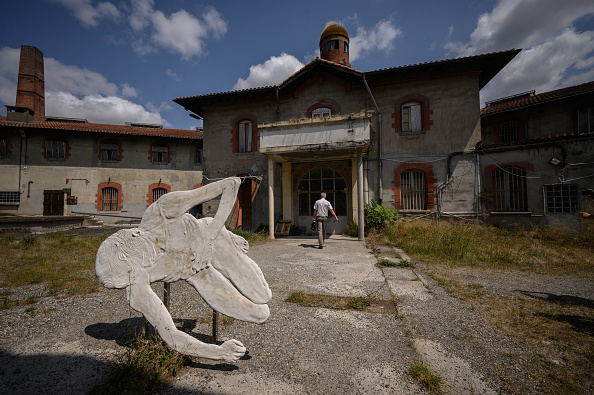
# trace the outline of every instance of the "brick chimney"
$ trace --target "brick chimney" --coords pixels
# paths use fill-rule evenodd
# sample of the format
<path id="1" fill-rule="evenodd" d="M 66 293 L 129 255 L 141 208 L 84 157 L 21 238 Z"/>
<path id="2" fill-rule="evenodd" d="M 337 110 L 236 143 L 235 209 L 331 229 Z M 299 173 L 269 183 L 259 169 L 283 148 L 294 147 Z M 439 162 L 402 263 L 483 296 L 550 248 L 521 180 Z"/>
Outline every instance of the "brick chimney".
<path id="1" fill-rule="evenodd" d="M 33 117 L 33 122 L 45 122 L 45 116 L 44 78 L 44 68 L 43 53 L 34 46 L 22 45 L 21 48 L 17 90 L 15 108 L 24 108 L 34 112 Z"/>

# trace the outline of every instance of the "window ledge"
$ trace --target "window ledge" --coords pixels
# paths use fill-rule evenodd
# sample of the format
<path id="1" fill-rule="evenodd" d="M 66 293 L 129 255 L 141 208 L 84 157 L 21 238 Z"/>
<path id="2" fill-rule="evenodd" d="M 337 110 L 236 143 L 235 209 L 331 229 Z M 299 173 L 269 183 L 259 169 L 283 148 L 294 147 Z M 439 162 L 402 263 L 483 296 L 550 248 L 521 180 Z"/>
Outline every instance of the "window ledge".
<path id="1" fill-rule="evenodd" d="M 20 202 L 0 202 L 0 206 L 19 206 L 20 204 Z"/>
<path id="2" fill-rule="evenodd" d="M 401 209 L 399 210 L 401 214 L 429 214 L 433 212 L 430 210 L 403 210 Z"/>
<path id="3" fill-rule="evenodd" d="M 404 131 L 400 132 L 400 134 L 407 137 L 408 138 L 415 138 L 420 136 L 426 134 L 427 131 L 423 130 L 421 131 Z"/>
<path id="4" fill-rule="evenodd" d="M 505 215 L 524 216 L 531 216 L 533 212 L 529 211 L 492 211 L 491 210 L 490 215 Z"/>

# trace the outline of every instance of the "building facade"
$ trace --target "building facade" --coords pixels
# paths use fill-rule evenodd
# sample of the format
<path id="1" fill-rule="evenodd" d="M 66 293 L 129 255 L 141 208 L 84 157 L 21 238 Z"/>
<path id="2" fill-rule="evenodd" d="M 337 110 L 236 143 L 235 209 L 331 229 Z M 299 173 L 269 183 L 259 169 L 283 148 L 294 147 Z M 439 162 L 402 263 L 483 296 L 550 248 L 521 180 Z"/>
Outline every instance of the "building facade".
<path id="1" fill-rule="evenodd" d="M 171 191 L 191 189 L 202 185 L 202 132 L 195 130 L 166 129 L 158 125 L 133 124 L 121 125 L 96 124 L 79 119 L 46 118 L 44 106 L 43 72 L 43 55 L 36 47 L 22 46 L 16 106 L 8 106 L 7 117 L 0 117 L 0 215 L 37 215 L 41 216 L 92 215 L 106 223 L 123 223 L 138 222 L 146 208 L 161 195 Z"/>
<path id="2" fill-rule="evenodd" d="M 179 98 L 174 101 L 204 119 L 204 172 L 208 180 L 231 176 L 245 176 L 238 199 L 234 216 L 235 225 L 251 229 L 263 223 L 273 227 L 277 220 L 287 220 L 303 229 L 308 229 L 313 211 L 313 202 L 325 191 L 341 222 L 329 225 L 331 231 L 343 232 L 348 221 L 363 222 L 363 206 L 373 200 L 409 215 L 427 215 L 436 212 L 475 216 L 479 211 L 478 170 L 474 153 L 481 138 L 479 92 L 520 50 L 515 50 L 366 72 L 362 72 L 349 67 L 349 35 L 341 25 L 331 24 L 323 30 L 320 40 L 320 56 L 278 85 L 244 90 Z"/>
<path id="3" fill-rule="evenodd" d="M 499 225 L 512 224 L 528 224 L 549 225 L 564 224 L 575 228 L 579 223 L 578 211 L 593 211 L 594 207 L 591 200 L 582 194 L 583 190 L 594 188 L 594 81 L 583 84 L 535 95 L 533 91 L 490 102 L 481 112 L 482 122 L 483 144 L 480 150 L 480 167 L 483 181 L 482 196 L 483 212 L 488 221 Z"/>

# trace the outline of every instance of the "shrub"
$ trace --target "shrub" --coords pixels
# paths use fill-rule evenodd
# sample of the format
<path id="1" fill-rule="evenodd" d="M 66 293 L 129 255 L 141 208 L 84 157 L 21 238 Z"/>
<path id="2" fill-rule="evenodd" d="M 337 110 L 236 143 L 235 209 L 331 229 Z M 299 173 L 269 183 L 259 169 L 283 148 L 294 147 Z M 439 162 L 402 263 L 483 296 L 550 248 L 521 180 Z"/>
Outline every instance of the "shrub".
<path id="1" fill-rule="evenodd" d="M 347 235 L 353 237 L 357 237 L 358 235 L 358 224 L 352 221 L 346 224 L 346 231 Z"/>
<path id="2" fill-rule="evenodd" d="M 366 221 L 367 229 L 371 230 L 373 229 L 380 230 L 387 226 L 394 224 L 397 220 L 399 215 L 399 211 L 391 208 L 380 205 L 374 200 L 369 204 L 365 205 L 364 212 L 366 217 Z"/>

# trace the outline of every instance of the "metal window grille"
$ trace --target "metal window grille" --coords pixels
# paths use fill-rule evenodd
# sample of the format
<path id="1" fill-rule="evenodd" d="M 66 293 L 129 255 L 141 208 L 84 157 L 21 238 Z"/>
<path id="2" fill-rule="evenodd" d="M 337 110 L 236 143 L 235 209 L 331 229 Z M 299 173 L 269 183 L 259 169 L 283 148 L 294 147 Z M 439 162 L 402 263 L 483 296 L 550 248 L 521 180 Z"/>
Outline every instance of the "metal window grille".
<path id="1" fill-rule="evenodd" d="M 427 210 L 427 195 L 425 177 L 425 173 L 418 170 L 411 170 L 401 173 L 401 210 Z"/>
<path id="2" fill-rule="evenodd" d="M 527 211 L 526 194 L 526 183 L 525 170 L 517 167 L 506 167 L 497 169 L 493 173 L 493 190 L 495 197 L 494 211 Z"/>
<path id="3" fill-rule="evenodd" d="M 114 187 L 106 187 L 102 189 L 102 211 L 118 211 L 118 189 Z"/>
<path id="4" fill-rule="evenodd" d="M 45 141 L 46 151 L 46 159 L 65 159 L 65 141 Z"/>
<path id="5" fill-rule="evenodd" d="M 101 145 L 102 152 L 101 159 L 101 160 L 106 161 L 115 161 L 119 160 L 119 148 L 117 144 L 107 143 L 105 143 Z"/>
<path id="6" fill-rule="evenodd" d="M 312 118 L 319 117 L 331 116 L 331 109 L 326 107 L 321 107 L 314 110 L 313 110 L 311 114 Z"/>
<path id="7" fill-rule="evenodd" d="M 252 152 L 252 121 L 243 121 L 239 123 L 239 152 L 242 153 L 248 152 Z"/>
<path id="8" fill-rule="evenodd" d="M 164 164 L 168 163 L 168 149 L 167 147 L 159 146 L 154 146 L 153 145 L 152 150 L 153 163 L 159 163 Z"/>
<path id="9" fill-rule="evenodd" d="M 20 194 L 17 190 L 16 192 L 10 191 L 0 191 L 0 203 L 19 203 L 20 201 Z"/>
<path id="10" fill-rule="evenodd" d="M 499 142 L 502 143 L 515 142 L 520 140 L 519 132 L 517 122 L 505 122 L 500 125 L 499 132 Z"/>
<path id="11" fill-rule="evenodd" d="M 154 188 L 152 194 L 153 192 L 153 202 L 155 202 L 162 196 L 167 193 L 167 190 L 165 188 L 159 187 L 158 188 Z"/>
<path id="12" fill-rule="evenodd" d="M 546 211 L 549 213 L 573 213 L 577 211 L 578 205 L 578 186 L 574 184 L 557 184 L 553 185 L 545 185 L 545 193 Z"/>

